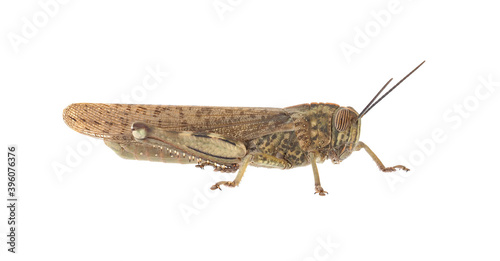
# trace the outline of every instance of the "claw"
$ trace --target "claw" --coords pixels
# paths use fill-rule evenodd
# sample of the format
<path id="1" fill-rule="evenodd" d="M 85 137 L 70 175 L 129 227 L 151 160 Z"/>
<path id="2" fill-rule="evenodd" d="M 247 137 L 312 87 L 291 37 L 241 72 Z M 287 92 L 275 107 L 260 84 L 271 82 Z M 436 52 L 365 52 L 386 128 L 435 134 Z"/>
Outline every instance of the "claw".
<path id="1" fill-rule="evenodd" d="M 216 184 L 212 186 L 211 187 L 210 189 L 212 190 L 216 190 L 217 189 L 221 190 L 220 186 L 217 184 Z"/>
<path id="2" fill-rule="evenodd" d="M 400 165 L 396 165 L 398 166 L 388 167 L 387 167 L 381 170 L 384 172 L 392 172 L 397 170 L 395 169 L 400 169 L 405 171 L 407 172 L 411 169 L 405 168 L 407 167 Z"/>
<path id="3" fill-rule="evenodd" d="M 326 191 L 322 191 L 324 192 L 319 192 L 320 197 L 321 196 L 324 196 L 329 193 Z M 317 192 L 313 193 L 315 194 L 319 193 Z"/>
<path id="4" fill-rule="evenodd" d="M 213 190 L 217 189 L 221 190 L 220 186 L 223 185 L 230 187 L 235 187 L 235 186 L 234 182 L 230 181 L 220 181 L 213 185 L 210 189 Z"/>
<path id="5" fill-rule="evenodd" d="M 320 186 L 316 186 L 315 188 L 316 192 L 314 194 L 320 193 L 319 194 L 320 196 L 324 196 L 329 193 L 327 191 L 323 191 L 325 190 Z"/>

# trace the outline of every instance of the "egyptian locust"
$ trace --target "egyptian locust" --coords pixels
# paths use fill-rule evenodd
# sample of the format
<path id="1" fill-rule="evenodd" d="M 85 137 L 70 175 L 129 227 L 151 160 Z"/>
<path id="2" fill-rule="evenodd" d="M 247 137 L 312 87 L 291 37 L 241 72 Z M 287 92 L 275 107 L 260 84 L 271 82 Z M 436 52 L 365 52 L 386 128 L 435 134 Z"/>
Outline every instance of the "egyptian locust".
<path id="1" fill-rule="evenodd" d="M 316 192 L 323 197 L 327 192 L 321 187 L 317 164 L 329 159 L 335 164 L 342 162 L 354 152 L 364 148 L 382 171 L 389 172 L 399 169 L 406 171 L 410 170 L 401 165 L 386 167 L 371 149 L 359 140 L 361 123 L 361 118 L 388 94 L 425 62 L 424 61 L 381 97 L 376 100 L 392 79 L 388 81 L 361 113 L 357 113 L 352 107 L 345 107 L 330 103 L 311 103 L 282 108 L 222 107 L 110 104 L 80 103 L 72 104 L 63 110 L 63 118 L 67 125 L 76 131 L 93 137 L 100 138 L 121 157 L 128 159 L 145 160 L 169 163 L 196 164 L 197 167 L 213 166 L 215 171 L 230 172 L 238 171 L 236 178 L 232 181 L 219 181 L 210 189 L 220 189 L 221 185 L 232 187 L 238 186 L 248 165 L 260 167 L 287 169 L 312 164 Z"/>

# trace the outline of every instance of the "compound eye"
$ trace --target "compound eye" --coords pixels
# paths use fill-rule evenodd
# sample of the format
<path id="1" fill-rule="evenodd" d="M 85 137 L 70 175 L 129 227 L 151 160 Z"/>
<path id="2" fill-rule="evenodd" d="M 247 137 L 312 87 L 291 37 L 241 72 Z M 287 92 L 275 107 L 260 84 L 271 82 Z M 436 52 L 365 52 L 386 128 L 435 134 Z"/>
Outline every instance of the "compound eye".
<path id="1" fill-rule="evenodd" d="M 349 110 L 344 108 L 341 108 L 337 110 L 334 121 L 335 127 L 338 131 L 344 131 L 348 129 L 350 125 L 350 114 Z"/>

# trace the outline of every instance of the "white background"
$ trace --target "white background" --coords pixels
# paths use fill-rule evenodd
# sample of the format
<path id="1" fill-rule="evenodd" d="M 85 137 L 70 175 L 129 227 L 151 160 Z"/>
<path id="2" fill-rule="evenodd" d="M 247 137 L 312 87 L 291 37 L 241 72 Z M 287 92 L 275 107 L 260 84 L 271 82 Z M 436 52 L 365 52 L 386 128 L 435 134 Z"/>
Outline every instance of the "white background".
<path id="1" fill-rule="evenodd" d="M 500 177 L 498 168 L 500 80 L 500 48 L 498 7 L 489 2 L 383 1 L 221 1 L 82 1 L 54 2 L 47 8 L 43 1 L 3 1 L 0 5 L 0 34 L 1 137 L 3 150 L 10 144 L 18 144 L 19 199 L 17 255 L 8 254 L 5 235 L 0 240 L 0 260 L 110 260 L 471 260 L 498 260 L 500 240 Z M 388 166 L 402 163 L 412 165 L 410 172 L 384 176 L 365 152 L 357 152 L 338 166 L 329 162 L 319 165 L 322 185 L 330 194 L 324 198 L 314 194 L 312 169 L 308 166 L 285 171 L 260 168 L 249 168 L 239 188 L 211 192 L 208 186 L 224 177 L 208 168 L 202 171 L 191 166 L 122 160 L 97 139 L 95 143 L 66 126 L 61 117 L 66 105 L 77 102 L 113 102 L 182 105 L 283 107 L 310 102 L 333 102 L 361 110 L 389 78 L 400 79 L 423 60 L 428 61 L 363 119 L 361 140 L 368 144 Z M 167 72 L 151 91 L 140 85 L 149 74 L 148 68 Z M 7 234 L 7 209 L 1 206 L 0 234 Z M 349 44 L 357 52 L 347 56 L 341 49 Z M 6 176 L 4 172 L 0 189 L 6 190 Z M 493 82 L 489 90 L 480 80 Z"/>

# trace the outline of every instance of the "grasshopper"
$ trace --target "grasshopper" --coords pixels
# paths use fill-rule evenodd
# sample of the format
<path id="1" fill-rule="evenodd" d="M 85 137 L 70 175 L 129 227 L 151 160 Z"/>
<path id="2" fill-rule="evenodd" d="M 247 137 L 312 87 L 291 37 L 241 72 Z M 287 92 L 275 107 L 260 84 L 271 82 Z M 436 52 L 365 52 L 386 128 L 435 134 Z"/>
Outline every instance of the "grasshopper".
<path id="1" fill-rule="evenodd" d="M 329 159 L 335 164 L 339 164 L 354 152 L 363 149 L 369 154 L 381 171 L 386 172 L 409 169 L 401 165 L 386 167 L 371 149 L 364 143 L 359 141 L 361 122 L 361 118 L 424 63 L 424 61 L 397 83 L 379 99 L 375 101 L 392 80 L 388 81 L 361 112 L 357 113 L 352 107 L 345 107 L 330 103 L 316 103 L 304 104 L 283 108 L 182 106 L 117 104 L 78 103 L 69 105 L 63 112 L 63 119 L 68 126 L 77 132 L 104 140 L 105 144 L 125 159 L 145 160 L 169 163 L 196 164 L 197 167 L 213 166 L 215 171 L 228 172 L 238 172 L 233 181 L 221 181 L 211 186 L 212 190 L 219 189 L 223 185 L 230 187 L 238 186 L 248 165 L 260 167 L 287 169 L 308 165 L 312 165 L 314 177 L 315 194 L 323 196 L 328 193 L 321 186 L 317 164 Z"/>

